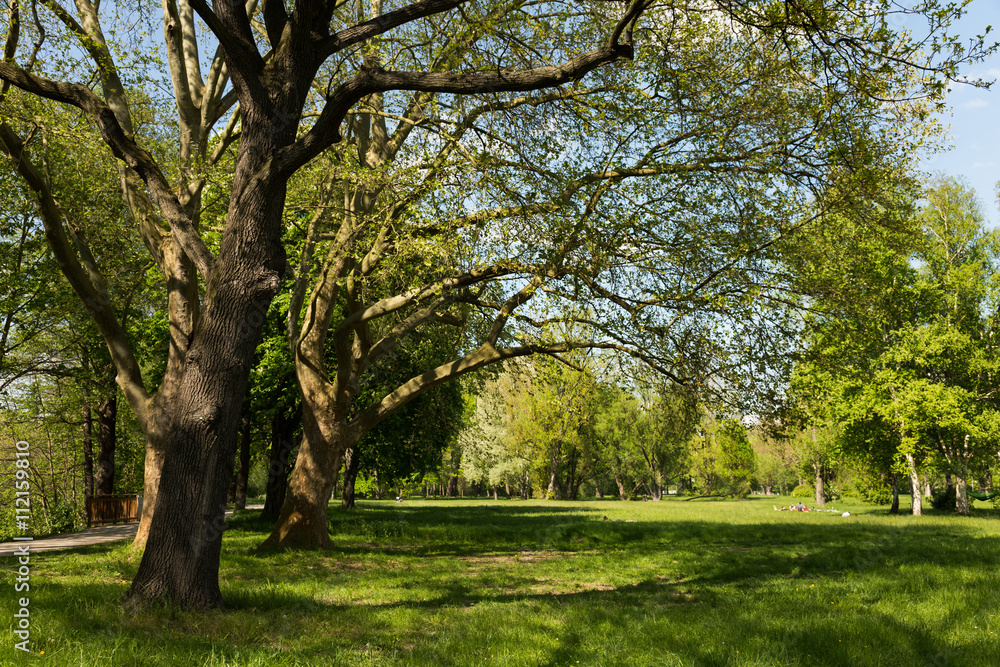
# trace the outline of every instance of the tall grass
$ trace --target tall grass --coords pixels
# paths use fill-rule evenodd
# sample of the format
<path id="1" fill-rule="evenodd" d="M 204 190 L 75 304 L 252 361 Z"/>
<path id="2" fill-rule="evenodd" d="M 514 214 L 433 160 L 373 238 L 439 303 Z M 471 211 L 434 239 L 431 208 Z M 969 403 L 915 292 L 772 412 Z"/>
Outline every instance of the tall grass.
<path id="1" fill-rule="evenodd" d="M 974 518 L 893 516 L 860 505 L 836 504 L 855 514 L 773 512 L 771 500 L 740 501 L 588 502 L 456 501 L 363 502 L 353 513 L 331 508 L 331 532 L 336 548 L 329 552 L 262 552 L 257 549 L 269 530 L 250 512 L 236 517 L 225 537 L 221 578 L 227 609 L 202 614 L 158 606 L 129 616 L 119 604 L 140 559 L 126 544 L 33 556 L 31 602 L 33 647 L 45 655 L 17 656 L 10 631 L 0 642 L 0 662 L 97 665 L 834 665 L 1000 665 L 1000 522 L 993 510 L 980 510 Z M 14 599 L 12 568 L 6 567 L 5 599 Z"/>

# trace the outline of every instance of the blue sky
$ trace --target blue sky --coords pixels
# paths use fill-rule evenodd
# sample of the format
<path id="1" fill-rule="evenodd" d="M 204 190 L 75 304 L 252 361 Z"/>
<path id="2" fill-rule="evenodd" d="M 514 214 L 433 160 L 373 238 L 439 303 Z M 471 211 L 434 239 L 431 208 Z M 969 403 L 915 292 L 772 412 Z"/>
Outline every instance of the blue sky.
<path id="1" fill-rule="evenodd" d="M 988 61 L 966 67 L 966 73 L 971 77 L 998 80 L 989 90 L 954 83 L 947 100 L 950 110 L 941 117 L 942 122 L 950 127 L 949 142 L 953 147 L 950 151 L 925 158 L 922 163 L 923 170 L 962 177 L 976 190 L 985 212 L 994 226 L 1000 225 L 1000 212 L 997 207 L 995 186 L 1000 177 L 1000 55 L 995 55 Z M 989 42 L 1000 41 L 1000 0 L 973 0 L 966 14 L 956 26 L 956 33 L 968 38 L 983 32 L 988 24 L 994 28 L 987 37 Z"/>

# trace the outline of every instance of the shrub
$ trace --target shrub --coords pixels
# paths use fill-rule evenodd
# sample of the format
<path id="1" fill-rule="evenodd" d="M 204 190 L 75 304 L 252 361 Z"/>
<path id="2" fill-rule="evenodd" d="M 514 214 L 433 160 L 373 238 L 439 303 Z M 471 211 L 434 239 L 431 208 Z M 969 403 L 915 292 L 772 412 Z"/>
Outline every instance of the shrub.
<path id="1" fill-rule="evenodd" d="M 853 485 L 855 493 L 862 501 L 873 504 L 882 505 L 887 505 L 892 503 L 892 493 L 891 488 L 884 480 L 874 476 L 866 475 L 859 475 L 853 481 Z"/>
<path id="2" fill-rule="evenodd" d="M 46 533 L 53 534 L 72 532 L 74 529 L 76 521 L 76 508 L 70 503 L 61 500 L 51 503 L 48 509 L 45 530 Z"/>
<path id="3" fill-rule="evenodd" d="M 815 497 L 815 489 L 812 485 L 806 484 L 796 486 L 790 494 L 794 497 L 812 498 Z"/>
<path id="4" fill-rule="evenodd" d="M 956 491 L 954 486 L 946 486 L 946 487 L 933 489 L 930 501 L 932 506 L 936 510 L 955 511 L 956 507 Z"/>

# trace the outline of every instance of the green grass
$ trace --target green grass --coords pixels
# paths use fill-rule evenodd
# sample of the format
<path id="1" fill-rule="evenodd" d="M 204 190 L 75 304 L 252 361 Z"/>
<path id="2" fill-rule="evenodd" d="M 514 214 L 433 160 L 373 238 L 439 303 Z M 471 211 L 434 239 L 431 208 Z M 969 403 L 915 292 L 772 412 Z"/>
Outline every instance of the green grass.
<path id="1" fill-rule="evenodd" d="M 129 616 L 118 603 L 138 565 L 138 555 L 125 545 L 40 554 L 32 558 L 32 645 L 45 655 L 17 656 L 10 630 L 0 640 L 0 663 L 71 665 L 670 665 L 933 666 L 1000 665 L 1000 517 L 992 510 L 978 510 L 974 518 L 887 516 L 884 511 L 847 502 L 832 505 L 857 513 L 848 519 L 836 514 L 773 512 L 771 498 L 742 501 L 586 502 L 575 503 L 465 500 L 360 503 L 358 511 L 331 510 L 332 552 L 257 552 L 268 530 L 249 513 L 239 515 L 225 537 L 221 580 L 228 608 L 218 613 L 192 613 L 161 606 Z M 13 600 L 13 574 L 6 561 L 3 600 Z"/>

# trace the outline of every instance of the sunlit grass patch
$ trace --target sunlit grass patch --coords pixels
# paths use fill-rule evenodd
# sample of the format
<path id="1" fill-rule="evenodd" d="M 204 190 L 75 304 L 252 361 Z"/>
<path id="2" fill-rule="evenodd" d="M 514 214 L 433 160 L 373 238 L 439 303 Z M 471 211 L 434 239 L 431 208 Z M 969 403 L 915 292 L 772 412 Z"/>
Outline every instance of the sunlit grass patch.
<path id="1" fill-rule="evenodd" d="M 854 514 L 774 512 L 768 499 L 671 501 L 660 502 L 592 502 L 574 503 L 467 500 L 364 502 L 353 513 L 331 507 L 332 552 L 259 551 L 268 527 L 249 514 L 236 517 L 224 540 L 221 579 L 227 609 L 215 613 L 185 612 L 164 605 L 128 615 L 119 604 L 140 559 L 127 544 L 40 555 L 33 563 L 32 639 L 48 664 L 129 665 L 874 665 L 1000 664 L 1000 524 L 988 509 L 973 518 L 888 516 L 882 511 L 854 504 L 833 505 Z M 8 632 L 0 649 L 0 660 L 17 660 Z"/>

